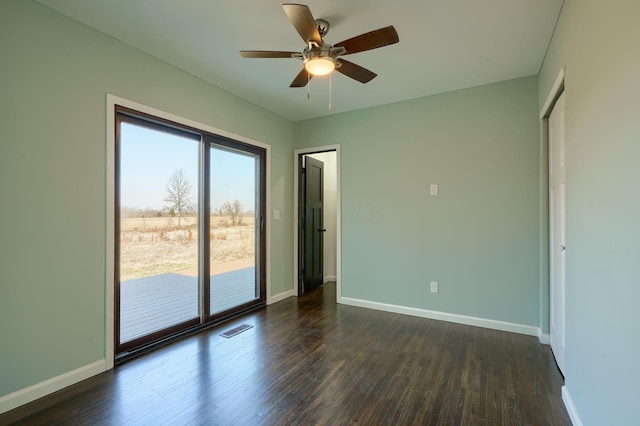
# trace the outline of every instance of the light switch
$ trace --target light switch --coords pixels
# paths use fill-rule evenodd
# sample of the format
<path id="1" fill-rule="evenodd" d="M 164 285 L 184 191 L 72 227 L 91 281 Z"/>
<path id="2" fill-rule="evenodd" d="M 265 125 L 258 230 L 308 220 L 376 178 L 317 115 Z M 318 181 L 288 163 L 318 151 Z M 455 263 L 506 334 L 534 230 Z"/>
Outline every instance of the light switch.
<path id="1" fill-rule="evenodd" d="M 280 211 L 278 210 L 274 210 L 273 213 L 273 220 L 280 220 Z"/>
<path id="2" fill-rule="evenodd" d="M 438 194 L 438 184 L 431 184 L 430 187 L 430 195 L 433 196 L 437 196 Z"/>

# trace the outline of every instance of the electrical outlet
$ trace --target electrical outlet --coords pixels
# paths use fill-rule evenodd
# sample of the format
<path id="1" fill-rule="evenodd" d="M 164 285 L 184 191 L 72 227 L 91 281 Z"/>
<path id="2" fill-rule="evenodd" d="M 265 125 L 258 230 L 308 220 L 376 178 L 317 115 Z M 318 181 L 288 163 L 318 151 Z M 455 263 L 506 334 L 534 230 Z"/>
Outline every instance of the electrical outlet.
<path id="1" fill-rule="evenodd" d="M 438 184 L 431 184 L 430 187 L 430 195 L 433 196 L 437 196 L 438 194 Z"/>
<path id="2" fill-rule="evenodd" d="M 430 289 L 431 293 L 438 293 L 439 291 L 439 286 L 438 282 L 432 281 L 430 283 Z"/>

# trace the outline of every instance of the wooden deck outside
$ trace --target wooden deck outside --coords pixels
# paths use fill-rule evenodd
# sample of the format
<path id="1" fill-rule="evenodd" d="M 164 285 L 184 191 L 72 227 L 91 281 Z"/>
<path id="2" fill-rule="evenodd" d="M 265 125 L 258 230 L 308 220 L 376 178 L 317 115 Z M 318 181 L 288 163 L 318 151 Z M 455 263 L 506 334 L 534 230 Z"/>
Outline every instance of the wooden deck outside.
<path id="1" fill-rule="evenodd" d="M 198 317 L 198 277 L 173 273 L 159 275 L 124 281 L 121 284 L 120 330 L 122 343 L 131 340 L 190 319 Z M 216 313 L 247 302 L 256 298 L 255 281 L 255 267 L 250 267 L 211 276 L 211 312 Z"/>

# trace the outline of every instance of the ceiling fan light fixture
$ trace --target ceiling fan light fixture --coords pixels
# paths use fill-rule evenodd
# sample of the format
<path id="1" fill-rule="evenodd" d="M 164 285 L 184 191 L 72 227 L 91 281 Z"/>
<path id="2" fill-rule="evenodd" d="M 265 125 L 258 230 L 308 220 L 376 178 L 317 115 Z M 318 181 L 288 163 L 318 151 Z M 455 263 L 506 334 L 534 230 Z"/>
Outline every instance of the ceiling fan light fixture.
<path id="1" fill-rule="evenodd" d="M 334 59 L 330 57 L 314 57 L 306 60 L 304 65 L 306 70 L 310 73 L 315 76 L 324 76 L 329 74 L 336 69 L 336 63 Z"/>

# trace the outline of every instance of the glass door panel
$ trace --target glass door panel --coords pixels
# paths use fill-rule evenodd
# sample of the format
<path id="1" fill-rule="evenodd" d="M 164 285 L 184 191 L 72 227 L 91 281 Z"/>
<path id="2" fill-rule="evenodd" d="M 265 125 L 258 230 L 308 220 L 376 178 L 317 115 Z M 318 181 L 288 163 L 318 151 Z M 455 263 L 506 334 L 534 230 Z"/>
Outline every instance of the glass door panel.
<path id="1" fill-rule="evenodd" d="M 200 138 L 171 128 L 162 129 L 152 124 L 136 125 L 136 119 L 124 118 L 119 127 L 119 174 L 118 178 L 119 210 L 119 242 L 117 275 L 119 312 L 117 328 L 119 349 L 137 345 L 139 341 L 157 339 L 164 331 L 173 332 L 175 328 L 188 327 L 200 322 L 198 272 L 198 232 L 199 216 L 198 199 Z"/>
<path id="2" fill-rule="evenodd" d="M 259 155 L 215 145 L 210 148 L 210 266 L 210 314 L 215 315 L 241 306 L 260 298 L 260 291 L 258 283 L 259 247 L 258 241 L 260 225 L 259 178 Z"/>

